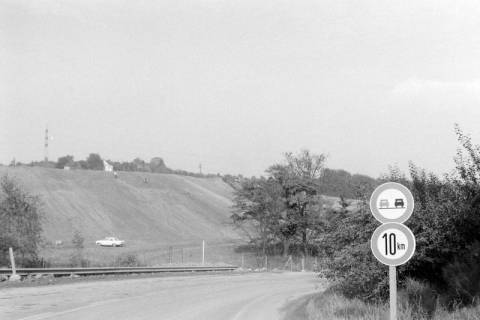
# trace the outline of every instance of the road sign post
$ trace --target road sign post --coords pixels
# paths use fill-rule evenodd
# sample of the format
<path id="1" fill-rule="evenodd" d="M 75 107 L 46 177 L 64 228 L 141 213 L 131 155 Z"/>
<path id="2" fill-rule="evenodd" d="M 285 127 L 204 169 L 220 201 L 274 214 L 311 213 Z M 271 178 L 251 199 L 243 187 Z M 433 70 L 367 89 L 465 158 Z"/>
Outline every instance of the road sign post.
<path id="1" fill-rule="evenodd" d="M 396 267 L 394 266 L 389 266 L 389 284 L 390 312 L 390 319 L 392 320 L 396 319 L 397 309 L 397 292 L 396 271 Z"/>
<path id="2" fill-rule="evenodd" d="M 406 263 L 414 254 L 416 245 L 414 236 L 410 229 L 402 224 L 412 215 L 414 208 L 414 200 L 410 191 L 404 186 L 400 184 L 392 182 L 388 182 L 377 187 L 370 198 L 370 208 L 373 215 L 378 221 L 382 223 L 374 232 L 371 239 L 371 249 L 374 256 L 382 263 L 389 266 L 390 313 L 390 320 L 396 320 L 397 310 L 397 293 L 396 266 Z"/>

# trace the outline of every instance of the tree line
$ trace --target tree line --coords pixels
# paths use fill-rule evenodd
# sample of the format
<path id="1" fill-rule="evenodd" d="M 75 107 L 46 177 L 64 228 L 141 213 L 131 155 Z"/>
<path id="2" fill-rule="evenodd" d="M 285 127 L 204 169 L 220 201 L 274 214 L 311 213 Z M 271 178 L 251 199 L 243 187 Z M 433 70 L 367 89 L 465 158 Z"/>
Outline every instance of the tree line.
<path id="1" fill-rule="evenodd" d="M 138 157 L 130 161 L 120 161 L 106 160 L 107 163 L 113 166 L 113 171 L 132 172 L 168 173 L 188 176 L 201 177 L 216 177 L 221 175 L 219 174 L 207 174 L 191 172 L 185 170 L 173 169 L 167 167 L 164 161 L 161 157 L 154 157 L 148 162 Z M 104 159 L 97 153 L 91 153 L 84 159 L 76 161 L 73 155 L 67 155 L 59 157 L 56 162 L 54 161 L 33 161 L 27 164 L 21 163 L 14 160 L 10 163 L 10 166 L 24 166 L 22 165 L 45 167 L 61 169 L 86 170 L 105 170 Z"/>
<path id="2" fill-rule="evenodd" d="M 284 162 L 270 166 L 266 171 L 266 176 L 247 178 L 243 178 L 237 185 L 234 201 L 234 213 L 232 217 L 234 224 L 248 236 L 253 244 L 260 248 L 263 254 L 281 244 L 283 254 L 300 253 L 307 257 L 318 251 L 314 243 L 322 233 L 324 229 L 324 220 L 330 206 L 324 195 L 339 196 L 343 199 L 362 197 L 366 190 L 371 190 L 377 184 L 375 180 L 366 176 L 358 175 L 352 175 L 342 170 L 332 170 L 325 167 L 326 156 L 322 154 L 313 154 L 307 150 L 303 150 L 297 154 L 286 153 Z"/>

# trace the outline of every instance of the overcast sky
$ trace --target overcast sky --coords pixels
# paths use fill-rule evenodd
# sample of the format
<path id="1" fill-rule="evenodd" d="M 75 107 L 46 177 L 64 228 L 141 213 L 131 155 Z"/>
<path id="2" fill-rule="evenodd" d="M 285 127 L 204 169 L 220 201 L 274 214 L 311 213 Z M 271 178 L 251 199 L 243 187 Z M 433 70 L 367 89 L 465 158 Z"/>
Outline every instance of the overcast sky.
<path id="1" fill-rule="evenodd" d="M 84 0 L 38 1 L 0 0 L 0 162 L 6 164 L 14 158 L 23 162 L 42 159 L 44 132 L 47 122 L 52 137 L 49 154 L 52 160 L 69 153 L 82 160 L 92 151 L 107 159 L 130 160 L 138 156 L 146 160 L 160 155 L 171 168 L 197 171 L 201 161 L 205 172 L 259 175 L 270 165 L 281 160 L 283 152 L 307 148 L 316 153 L 329 154 L 327 166 L 376 177 L 394 163 L 406 170 L 409 160 L 437 173 L 451 170 L 457 145 L 453 129 L 455 121 L 480 144 L 480 1 L 338 1 L 221 0 L 173 1 L 88 1 Z"/>

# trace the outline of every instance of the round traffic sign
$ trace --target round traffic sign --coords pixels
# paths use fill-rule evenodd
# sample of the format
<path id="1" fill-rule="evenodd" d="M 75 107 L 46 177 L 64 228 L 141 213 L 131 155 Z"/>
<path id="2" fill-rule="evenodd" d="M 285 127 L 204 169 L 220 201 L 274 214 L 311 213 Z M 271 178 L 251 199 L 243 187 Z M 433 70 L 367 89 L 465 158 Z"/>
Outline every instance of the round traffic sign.
<path id="1" fill-rule="evenodd" d="M 370 201 L 370 209 L 375 218 L 382 223 L 396 222 L 401 223 L 405 222 L 411 215 L 414 209 L 414 200 L 412 194 L 406 187 L 401 184 L 393 182 L 388 182 L 377 187 L 372 194 Z"/>
<path id="2" fill-rule="evenodd" d="M 414 235 L 410 229 L 404 225 L 399 223 L 387 223 L 378 227 L 374 232 L 371 239 L 371 249 L 375 257 L 382 263 L 391 266 L 397 266 L 406 263 L 414 254 L 416 244 Z"/>

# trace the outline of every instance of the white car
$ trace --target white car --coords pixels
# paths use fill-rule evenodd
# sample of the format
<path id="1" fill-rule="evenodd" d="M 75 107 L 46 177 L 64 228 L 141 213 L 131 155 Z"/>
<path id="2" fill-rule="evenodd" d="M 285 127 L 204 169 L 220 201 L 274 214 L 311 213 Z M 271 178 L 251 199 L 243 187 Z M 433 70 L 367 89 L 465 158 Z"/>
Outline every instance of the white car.
<path id="1" fill-rule="evenodd" d="M 125 242 L 124 240 L 119 240 L 118 238 L 114 237 L 106 237 L 105 239 L 96 241 L 96 245 L 105 246 L 109 246 L 113 247 L 122 246 L 126 243 Z"/>

